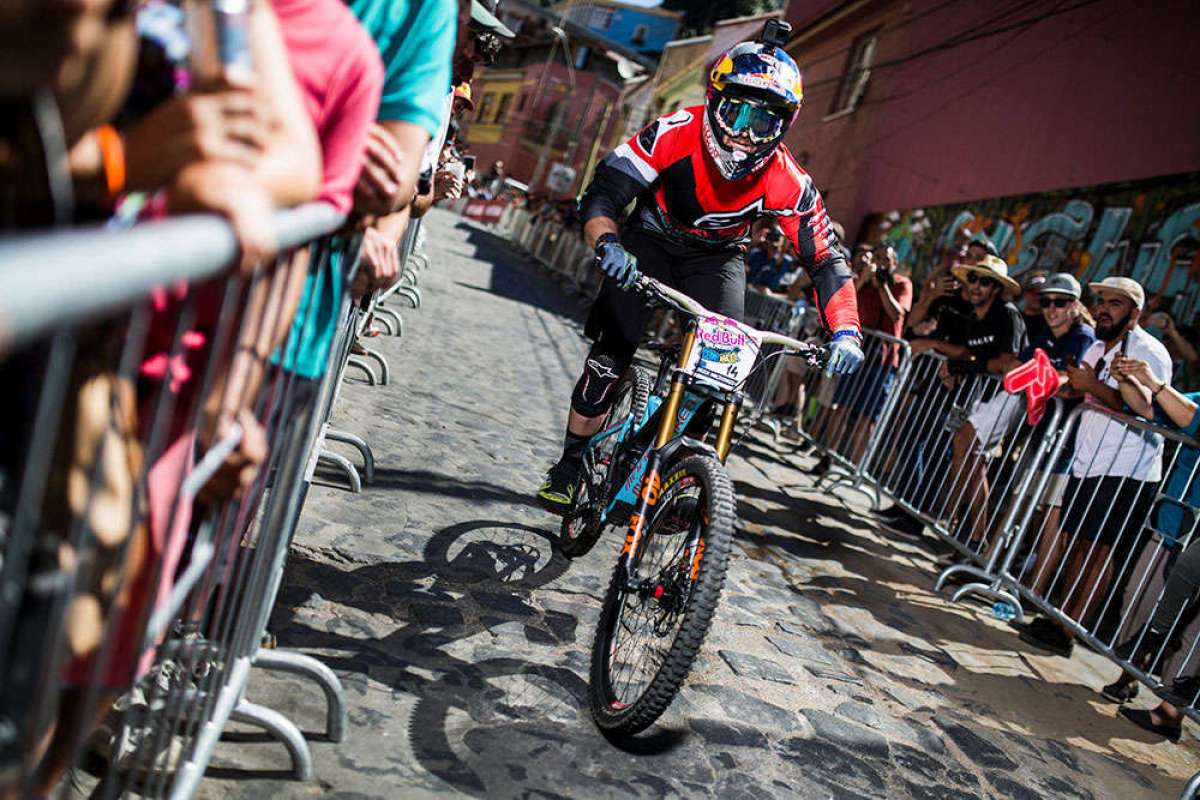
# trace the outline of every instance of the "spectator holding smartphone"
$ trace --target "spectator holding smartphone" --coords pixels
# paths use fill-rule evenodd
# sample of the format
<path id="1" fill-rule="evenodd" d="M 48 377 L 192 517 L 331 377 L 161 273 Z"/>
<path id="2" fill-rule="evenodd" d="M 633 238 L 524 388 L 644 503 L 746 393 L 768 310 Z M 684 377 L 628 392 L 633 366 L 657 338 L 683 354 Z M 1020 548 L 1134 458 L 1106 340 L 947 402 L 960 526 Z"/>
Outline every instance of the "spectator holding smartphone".
<path id="1" fill-rule="evenodd" d="M 1134 436 L 1103 414 L 1084 410 L 1077 427 L 1074 457 L 1064 496 L 1062 535 L 1039 549 L 1037 585 L 1050 592 L 1055 588 L 1040 580 L 1066 559 L 1059 586 L 1071 587 L 1077 583 L 1085 590 L 1070 592 L 1062 611 L 1084 626 L 1102 604 L 1113 581 L 1114 564 L 1122 564 L 1137 543 L 1133 541 L 1150 511 L 1162 472 L 1162 438 Z M 1089 286 L 1097 296 L 1095 329 L 1098 339 L 1087 352 L 1080 366 L 1066 368 L 1070 387 L 1111 410 L 1120 411 L 1126 407 L 1118 373 L 1113 371 L 1114 362 L 1122 356 L 1147 362 L 1154 373 L 1169 382 L 1172 362 L 1164 346 L 1138 325 L 1144 303 L 1144 288 L 1131 278 L 1113 276 Z M 1073 649 L 1073 633 L 1064 625 L 1040 616 L 1022 628 L 1020 639 L 1059 655 L 1069 656 Z"/>

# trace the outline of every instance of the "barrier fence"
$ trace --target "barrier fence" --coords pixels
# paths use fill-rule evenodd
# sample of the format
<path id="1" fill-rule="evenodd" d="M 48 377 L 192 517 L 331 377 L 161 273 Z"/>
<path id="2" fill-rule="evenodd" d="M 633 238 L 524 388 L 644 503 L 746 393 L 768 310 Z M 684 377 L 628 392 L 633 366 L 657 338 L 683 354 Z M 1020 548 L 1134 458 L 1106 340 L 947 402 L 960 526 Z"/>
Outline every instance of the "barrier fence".
<path id="1" fill-rule="evenodd" d="M 326 438 L 353 443 L 363 454 L 368 482 L 373 463 L 366 442 L 327 427 L 356 336 L 383 296 L 330 308 L 319 287 L 346 286 L 356 268 L 360 236 L 337 232 L 343 219 L 328 206 L 316 204 L 276 214 L 280 256 L 238 271 L 228 269 L 238 250 L 229 226 L 217 218 L 180 218 L 114 233 L 99 228 L 0 240 L 0 373 L 7 413 L 0 434 L 0 797 L 43 796 L 55 790 L 68 767 L 79 763 L 98 782 L 92 796 L 188 797 L 194 791 L 228 720 L 255 724 L 287 747 L 296 779 L 311 778 L 311 754 L 298 728 L 279 713 L 244 699 L 251 667 L 288 672 L 315 681 L 327 703 L 326 737 L 336 742 L 344 736 L 345 712 L 340 683 L 328 668 L 308 656 L 273 648 L 267 627 L 289 545 Z M 415 291 L 417 258 L 410 238 L 401 288 Z M 333 339 L 323 360 L 303 348 L 324 335 Z"/>
<path id="2" fill-rule="evenodd" d="M 790 402 L 797 408 L 793 429 L 832 465 L 819 482 L 830 489 L 849 488 L 865 494 L 877 509 L 885 496 L 920 521 L 950 550 L 934 588 L 960 582 L 952 601 L 978 595 L 996 601 L 995 612 L 1011 606 L 1010 617 L 1022 622 L 1028 605 L 1044 616 L 1034 628 L 1059 627 L 1063 640 L 1077 638 L 1124 670 L 1123 682 L 1139 682 L 1192 719 L 1200 722 L 1200 547 L 1191 547 L 1200 517 L 1200 443 L 1174 430 L 1099 406 L 1093 401 L 1053 399 L 1038 425 L 1028 425 L 1025 398 L 1005 393 L 1000 376 L 981 373 L 951 374 L 945 358 L 931 351 L 914 355 L 908 342 L 871 330 L 864 331 L 865 366 L 853 375 L 830 379 L 792 359 L 780 359 L 746 387 L 756 417 Z M 539 220 L 512 208 L 499 219 L 498 232 L 562 277 L 562 263 L 543 254 L 555 234 L 552 220 Z M 799 334 L 812 323 L 779 296 L 747 292 L 746 321 L 758 328 Z M 1181 797 L 1193 799 L 1200 788 L 1200 772 L 1189 781 Z"/>

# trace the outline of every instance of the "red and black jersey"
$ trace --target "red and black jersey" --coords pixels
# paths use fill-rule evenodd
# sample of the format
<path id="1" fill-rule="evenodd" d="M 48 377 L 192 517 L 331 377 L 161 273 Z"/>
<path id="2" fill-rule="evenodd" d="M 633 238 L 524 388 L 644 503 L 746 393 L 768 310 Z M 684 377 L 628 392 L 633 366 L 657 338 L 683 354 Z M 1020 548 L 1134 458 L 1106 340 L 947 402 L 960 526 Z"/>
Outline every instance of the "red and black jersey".
<path id="1" fill-rule="evenodd" d="M 780 145 L 762 168 L 734 182 L 725 179 L 705 153 L 704 106 L 693 106 L 660 118 L 613 151 L 599 165 L 582 201 L 583 221 L 602 216 L 616 219 L 630 201 L 639 200 L 630 223 L 681 244 L 707 249 L 736 246 L 748 240 L 752 222 L 763 215 L 776 217 L 795 248 L 800 264 L 811 276 L 828 329 L 859 328 L 852 274 L 812 178 L 797 164 L 785 146 Z"/>

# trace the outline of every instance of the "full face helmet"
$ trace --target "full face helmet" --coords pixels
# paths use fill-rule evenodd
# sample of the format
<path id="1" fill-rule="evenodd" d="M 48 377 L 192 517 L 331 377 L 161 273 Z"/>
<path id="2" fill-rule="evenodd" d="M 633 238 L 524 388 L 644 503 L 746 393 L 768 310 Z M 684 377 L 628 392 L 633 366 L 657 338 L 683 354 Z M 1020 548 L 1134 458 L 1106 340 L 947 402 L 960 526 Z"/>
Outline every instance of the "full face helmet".
<path id="1" fill-rule="evenodd" d="M 800 72 L 792 58 L 780 47 L 760 42 L 743 42 L 730 50 L 718 60 L 709 75 L 703 137 L 706 150 L 724 178 L 736 180 L 752 173 L 764 165 L 798 115 L 803 93 Z"/>

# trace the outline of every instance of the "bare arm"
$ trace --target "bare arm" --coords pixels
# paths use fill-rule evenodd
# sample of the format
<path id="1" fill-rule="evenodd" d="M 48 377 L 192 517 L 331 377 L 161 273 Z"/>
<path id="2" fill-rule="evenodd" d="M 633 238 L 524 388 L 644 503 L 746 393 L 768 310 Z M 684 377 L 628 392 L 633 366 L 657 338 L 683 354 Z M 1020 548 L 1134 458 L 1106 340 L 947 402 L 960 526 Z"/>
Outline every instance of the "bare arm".
<path id="1" fill-rule="evenodd" d="M 902 317 L 904 310 L 900 302 L 894 295 L 890 286 L 884 283 L 877 283 L 883 311 L 888 318 L 893 321 L 899 320 Z"/>
<path id="2" fill-rule="evenodd" d="M 314 199 L 320 191 L 322 167 L 319 143 L 291 69 L 282 35 L 270 4 L 261 2 L 253 5 L 250 27 L 251 48 L 256 71 L 257 97 L 267 118 L 268 136 L 264 153 L 257 163 L 253 174 L 266 187 L 277 204 L 285 206 L 297 205 Z"/>
<path id="3" fill-rule="evenodd" d="M 619 231 L 616 221 L 609 217 L 600 216 L 589 219 L 585 224 L 583 230 L 585 240 L 589 247 L 594 249 L 597 239 L 606 233 L 617 234 Z"/>
<path id="4" fill-rule="evenodd" d="M 430 138 L 427 131 L 414 123 L 381 119 L 378 124 L 390 134 L 400 153 L 401 160 L 397 168 L 398 185 L 393 196 L 392 211 L 399 211 L 407 207 L 416 195 L 416 185 L 423 152 Z"/>

